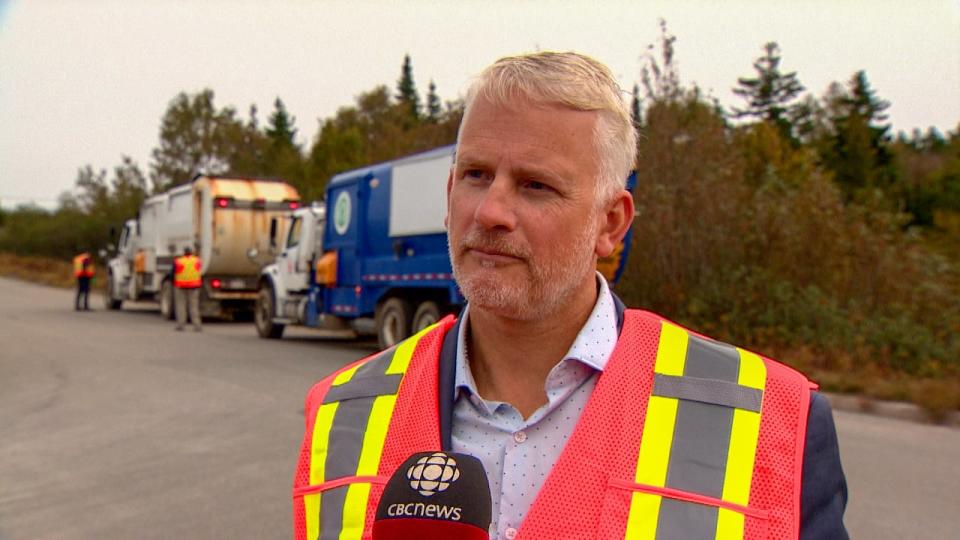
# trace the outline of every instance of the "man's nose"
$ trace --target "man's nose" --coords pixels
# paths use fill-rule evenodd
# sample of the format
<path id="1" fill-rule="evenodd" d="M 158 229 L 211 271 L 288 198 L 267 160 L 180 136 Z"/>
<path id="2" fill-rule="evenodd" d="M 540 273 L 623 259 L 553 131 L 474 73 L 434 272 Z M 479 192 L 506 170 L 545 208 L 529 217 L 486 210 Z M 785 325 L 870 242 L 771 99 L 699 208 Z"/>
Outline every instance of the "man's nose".
<path id="1" fill-rule="evenodd" d="M 513 230 L 516 226 L 516 215 L 515 211 L 516 193 L 511 189 L 509 180 L 498 175 L 490 184 L 479 203 L 475 212 L 475 221 L 485 229 L 500 229 L 508 232 Z"/>

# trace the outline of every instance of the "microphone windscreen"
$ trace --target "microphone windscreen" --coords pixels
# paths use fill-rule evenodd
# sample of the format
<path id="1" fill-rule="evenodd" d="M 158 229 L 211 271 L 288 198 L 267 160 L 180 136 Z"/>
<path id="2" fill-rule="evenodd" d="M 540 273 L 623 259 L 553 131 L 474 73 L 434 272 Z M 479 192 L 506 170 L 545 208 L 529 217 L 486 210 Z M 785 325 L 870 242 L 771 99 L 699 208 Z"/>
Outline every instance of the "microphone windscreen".
<path id="1" fill-rule="evenodd" d="M 491 523 L 491 496 L 486 473 L 481 462 L 471 455 L 448 452 L 423 452 L 412 455 L 396 470 L 389 480 L 378 505 L 372 532 L 374 540 L 489 540 L 489 527 Z"/>

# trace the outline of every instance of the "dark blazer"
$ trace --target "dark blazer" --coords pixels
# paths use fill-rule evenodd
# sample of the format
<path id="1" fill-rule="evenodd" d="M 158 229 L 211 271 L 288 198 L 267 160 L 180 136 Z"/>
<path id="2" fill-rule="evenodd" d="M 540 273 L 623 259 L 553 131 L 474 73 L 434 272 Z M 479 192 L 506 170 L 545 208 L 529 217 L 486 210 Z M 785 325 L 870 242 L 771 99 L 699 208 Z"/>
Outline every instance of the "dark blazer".
<path id="1" fill-rule="evenodd" d="M 801 490 L 801 540 L 848 540 L 848 535 L 843 524 L 843 516 L 847 499 L 847 487 L 840 460 L 838 442 L 829 401 L 818 392 L 812 392 L 807 427 Z M 452 450 L 451 434 L 456 358 L 456 345 L 461 318 L 445 336 L 441 351 L 439 371 L 439 408 L 441 423 L 441 438 L 444 450 Z M 622 330 L 625 305 L 614 295 L 617 317 L 618 331 Z"/>

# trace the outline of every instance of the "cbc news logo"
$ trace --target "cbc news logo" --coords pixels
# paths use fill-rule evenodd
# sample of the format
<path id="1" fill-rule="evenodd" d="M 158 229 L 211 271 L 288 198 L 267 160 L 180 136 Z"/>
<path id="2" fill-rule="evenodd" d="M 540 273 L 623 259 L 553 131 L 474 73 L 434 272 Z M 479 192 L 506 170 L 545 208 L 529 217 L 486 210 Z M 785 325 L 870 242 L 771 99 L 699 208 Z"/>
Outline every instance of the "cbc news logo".
<path id="1" fill-rule="evenodd" d="M 416 463 L 408 469 L 406 475 L 410 483 L 411 488 L 417 491 L 423 496 L 428 497 L 445 490 L 460 477 L 460 472 L 454 459 L 443 452 L 436 452 L 430 455 L 419 458 Z"/>

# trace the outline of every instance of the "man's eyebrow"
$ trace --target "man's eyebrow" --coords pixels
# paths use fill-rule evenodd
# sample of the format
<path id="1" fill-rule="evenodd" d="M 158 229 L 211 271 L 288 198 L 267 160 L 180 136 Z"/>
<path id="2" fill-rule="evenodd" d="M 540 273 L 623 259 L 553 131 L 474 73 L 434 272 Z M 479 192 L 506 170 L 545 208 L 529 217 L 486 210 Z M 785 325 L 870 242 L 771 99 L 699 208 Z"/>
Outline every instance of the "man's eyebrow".
<path id="1" fill-rule="evenodd" d="M 533 165 L 519 165 L 515 167 L 513 172 L 522 177 L 528 177 L 539 178 L 559 182 L 565 182 L 565 178 L 564 175 L 546 168 L 540 167 Z"/>

